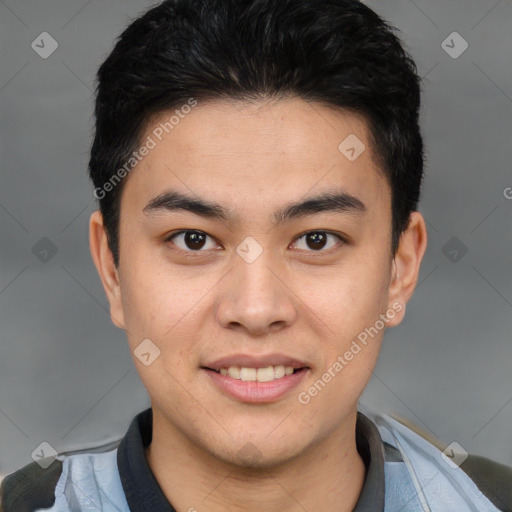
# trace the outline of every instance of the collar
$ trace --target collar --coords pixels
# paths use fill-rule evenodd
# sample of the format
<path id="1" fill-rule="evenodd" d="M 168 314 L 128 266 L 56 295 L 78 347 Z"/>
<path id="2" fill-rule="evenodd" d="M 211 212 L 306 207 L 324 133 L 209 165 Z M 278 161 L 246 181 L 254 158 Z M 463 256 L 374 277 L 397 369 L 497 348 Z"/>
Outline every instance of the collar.
<path id="1" fill-rule="evenodd" d="M 127 502 L 132 512 L 176 512 L 165 496 L 151 470 L 146 458 L 144 449 L 151 443 L 153 414 L 151 407 L 136 415 L 131 422 L 129 428 L 118 446 L 117 461 L 120 477 Z M 362 490 L 353 512 L 383 512 L 385 483 L 384 476 L 384 452 L 383 443 L 378 430 L 374 423 L 366 416 L 358 410 L 356 425 L 356 445 L 366 467 L 366 475 Z"/>

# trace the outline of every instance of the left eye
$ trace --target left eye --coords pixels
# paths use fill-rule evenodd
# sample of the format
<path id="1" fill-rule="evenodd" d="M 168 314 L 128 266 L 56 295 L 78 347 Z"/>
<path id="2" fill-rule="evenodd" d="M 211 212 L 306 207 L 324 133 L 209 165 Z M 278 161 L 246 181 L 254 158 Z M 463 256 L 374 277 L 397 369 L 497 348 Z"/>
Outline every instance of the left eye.
<path id="1" fill-rule="evenodd" d="M 167 242 L 180 237 L 186 247 L 180 247 L 178 244 L 172 243 L 187 252 L 205 252 L 200 250 L 205 247 L 205 240 L 212 237 L 203 232 L 192 230 L 185 230 L 173 234 L 166 239 Z M 338 239 L 338 242 L 346 242 L 340 235 L 324 231 L 310 231 L 297 238 L 298 241 L 305 239 L 308 248 L 314 252 L 318 252 L 326 247 L 327 243 L 328 237 L 334 237 Z M 336 242 L 326 248 L 329 249 L 336 245 Z M 206 247 L 206 249 L 212 248 L 214 247 Z"/>
<path id="2" fill-rule="evenodd" d="M 338 242 L 346 242 L 341 236 L 336 234 L 323 231 L 312 231 L 307 233 L 306 233 L 297 238 L 297 240 L 306 239 L 306 243 L 309 248 L 313 249 L 314 252 L 317 252 L 322 249 L 326 247 L 328 236 L 338 238 Z M 327 249 L 329 249 L 336 245 L 336 243 L 332 243 Z"/>

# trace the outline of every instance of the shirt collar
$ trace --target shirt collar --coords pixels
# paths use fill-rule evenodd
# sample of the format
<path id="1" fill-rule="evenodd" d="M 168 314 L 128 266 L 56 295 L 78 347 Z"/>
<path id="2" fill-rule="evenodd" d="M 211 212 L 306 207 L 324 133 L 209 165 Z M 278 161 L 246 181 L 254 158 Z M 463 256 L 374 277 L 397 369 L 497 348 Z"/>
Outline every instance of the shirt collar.
<path id="1" fill-rule="evenodd" d="M 153 474 L 146 459 L 145 449 L 152 441 L 152 408 L 148 408 L 134 417 L 125 435 L 118 446 L 117 463 L 122 484 L 131 512 L 176 512 L 165 496 Z M 383 512 L 385 483 L 384 478 L 384 452 L 382 440 L 377 428 L 371 420 L 358 410 L 356 426 L 356 445 L 366 467 L 366 475 L 362 490 L 353 512 Z"/>

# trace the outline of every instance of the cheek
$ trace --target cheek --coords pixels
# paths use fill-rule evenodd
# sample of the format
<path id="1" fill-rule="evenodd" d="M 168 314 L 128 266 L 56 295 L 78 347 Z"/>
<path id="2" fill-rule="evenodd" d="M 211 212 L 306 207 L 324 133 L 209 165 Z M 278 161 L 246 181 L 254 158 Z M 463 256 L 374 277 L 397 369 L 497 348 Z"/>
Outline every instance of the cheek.
<path id="1" fill-rule="evenodd" d="M 132 352 L 141 341 L 148 338 L 160 348 L 161 363 L 165 361 L 166 367 L 171 367 L 176 371 L 180 370 L 180 366 L 186 365 L 186 358 L 190 357 L 192 362 L 196 356 L 194 346 L 202 338 L 198 334 L 200 323 L 197 318 L 203 310 L 206 296 L 218 279 L 211 273 L 206 273 L 202 278 L 196 271 L 173 268 L 165 264 L 138 260 L 134 257 L 131 262 L 133 271 L 124 274 L 121 288 L 123 307 L 126 322 L 128 338 Z"/>
<path id="2" fill-rule="evenodd" d="M 167 330 L 171 328 L 173 318 L 179 315 L 179 307 L 181 303 L 176 296 L 176 292 L 170 293 L 173 289 L 171 276 L 154 262 L 143 258 L 137 251 L 132 251 L 124 261 L 126 270 L 121 272 L 121 286 L 122 302 L 126 325 L 131 343 L 136 343 L 138 339 L 150 338 L 154 337 L 156 341 L 161 336 L 161 332 L 167 324 Z"/>
<path id="3" fill-rule="evenodd" d="M 350 407 L 354 407 L 370 379 L 378 357 L 385 325 L 380 318 L 387 310 L 386 266 L 374 258 L 357 257 L 352 262 L 340 268 L 335 277 L 322 283 L 318 293 L 310 294 L 310 301 L 308 305 L 329 325 L 318 338 L 319 352 L 323 354 L 315 375 L 306 388 L 299 390 L 303 392 L 302 398 L 310 401 L 305 406 L 309 417 L 322 417 L 326 419 L 325 429 L 333 428 L 339 423 Z"/>
<path id="4" fill-rule="evenodd" d="M 304 302 L 315 315 L 322 320 L 325 332 L 330 337 L 345 341 L 353 338 L 363 329 L 372 325 L 387 308 L 388 284 L 388 270 L 386 264 L 375 258 L 361 256 L 355 253 L 352 257 L 331 271 L 329 275 L 301 280 L 299 296 L 306 297 Z"/>

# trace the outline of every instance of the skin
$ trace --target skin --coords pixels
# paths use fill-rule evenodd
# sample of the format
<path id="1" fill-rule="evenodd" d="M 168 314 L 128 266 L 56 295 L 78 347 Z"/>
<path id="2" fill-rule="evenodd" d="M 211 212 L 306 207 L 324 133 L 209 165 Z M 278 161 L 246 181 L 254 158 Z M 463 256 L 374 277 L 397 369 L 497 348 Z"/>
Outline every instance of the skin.
<path id="1" fill-rule="evenodd" d="M 126 332 L 134 363 L 151 398 L 154 419 L 152 444 L 146 449 L 147 461 L 165 495 L 179 512 L 194 508 L 200 511 L 353 511 L 365 480 L 365 466 L 355 447 L 355 426 L 358 402 L 378 359 L 384 328 L 306 405 L 299 402 L 298 393 L 311 387 L 351 345 L 352 341 L 398 303 L 403 306 L 385 326 L 389 328 L 402 322 L 406 303 L 412 296 L 427 241 L 425 222 L 420 212 L 413 212 L 394 259 L 391 255 L 391 189 L 373 158 L 364 117 L 297 99 L 282 99 L 272 102 L 213 101 L 200 103 L 131 171 L 123 191 L 121 204 L 119 268 L 114 266 L 99 210 L 90 217 L 90 250 L 109 301 L 112 321 Z M 200 365 L 233 353 L 268 354 L 277 352 L 305 361 L 310 368 L 300 386 L 271 403 L 250 404 L 228 397 L 214 386 Z M 270 216 L 278 207 L 338 187 L 359 198 L 368 207 L 364 216 L 349 212 L 323 212 L 298 218 L 279 226 L 272 226 Z M 216 202 L 233 211 L 238 219 L 229 225 L 185 211 L 142 213 L 148 201 L 170 188 Z M 355 161 L 349 161 L 337 148 L 349 134 L 355 134 L 367 147 Z M 236 247 L 249 235 L 262 247 L 263 253 L 250 265 L 236 253 Z M 161 354 L 147 367 L 132 353 L 146 337 L 159 347 Z M 199 251 L 182 236 L 165 241 L 174 231 L 199 230 L 209 235 Z M 307 231 L 329 231 L 348 238 L 345 244 L 332 235 L 320 249 L 300 235 Z M 154 118 L 144 138 L 173 112 Z"/>

